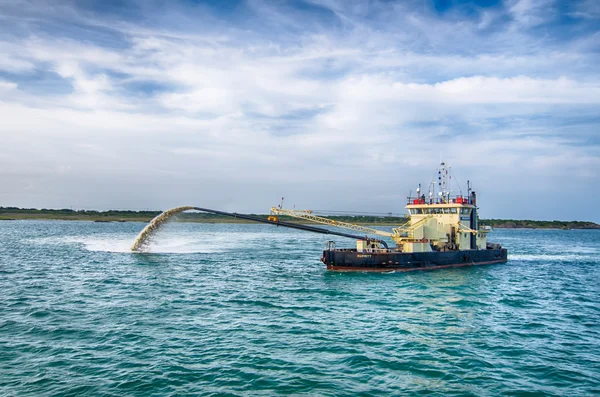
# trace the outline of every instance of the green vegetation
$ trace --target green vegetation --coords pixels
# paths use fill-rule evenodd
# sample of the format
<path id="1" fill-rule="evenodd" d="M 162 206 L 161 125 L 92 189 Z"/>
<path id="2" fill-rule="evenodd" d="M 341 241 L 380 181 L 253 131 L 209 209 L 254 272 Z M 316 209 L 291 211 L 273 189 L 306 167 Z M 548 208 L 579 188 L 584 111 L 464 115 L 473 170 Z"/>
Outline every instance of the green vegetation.
<path id="1" fill-rule="evenodd" d="M 44 220 L 70 220 L 104 222 L 124 222 L 131 221 L 148 222 L 162 211 L 146 211 L 114 210 L 104 211 L 60 209 L 23 209 L 15 207 L 0 207 L 0 220 L 25 220 L 29 219 Z M 562 229 L 600 229 L 600 225 L 592 222 L 574 221 L 544 221 L 522 220 L 488 219 L 480 219 L 480 224 L 491 226 L 495 228 L 539 228 Z M 339 221 L 365 225 L 386 226 L 396 226 L 406 223 L 406 217 L 354 216 L 328 216 L 328 218 Z M 220 215 L 203 213 L 187 212 L 177 216 L 178 221 L 210 223 L 250 223 L 252 222 Z M 299 220 L 283 216 L 281 220 L 292 221 Z M 266 219 L 269 215 L 254 215 Z"/>
<path id="2" fill-rule="evenodd" d="M 161 212 L 159 211 L 118 211 L 114 210 L 106 211 L 84 210 L 58 209 L 23 209 L 15 207 L 0 207 L 0 220 L 44 219 L 49 220 L 76 220 L 99 221 L 148 221 Z"/>
<path id="3" fill-rule="evenodd" d="M 487 225 L 493 228 L 533 228 L 556 229 L 600 229 L 600 225 L 592 222 L 582 221 L 560 221 L 556 220 L 552 221 L 544 221 L 501 219 L 480 219 L 480 225 Z"/>
<path id="4" fill-rule="evenodd" d="M 134 221 L 147 222 L 162 212 L 160 211 L 134 211 L 126 210 L 122 211 L 116 210 L 105 211 L 85 210 L 57 209 L 24 209 L 13 207 L 0 207 L 0 220 L 21 220 L 32 219 L 43 220 L 77 220 L 101 222 L 121 222 Z M 188 212 L 177 215 L 176 220 L 188 222 L 215 223 L 253 223 L 250 221 L 237 219 L 226 216 L 206 213 L 192 212 Z M 342 221 L 362 224 L 377 225 L 399 225 L 405 223 L 407 219 L 402 217 L 350 216 L 332 216 L 328 218 Z M 301 222 L 298 219 L 282 216 L 280 220 Z M 251 214 L 255 216 L 267 219 L 269 215 L 263 214 Z"/>

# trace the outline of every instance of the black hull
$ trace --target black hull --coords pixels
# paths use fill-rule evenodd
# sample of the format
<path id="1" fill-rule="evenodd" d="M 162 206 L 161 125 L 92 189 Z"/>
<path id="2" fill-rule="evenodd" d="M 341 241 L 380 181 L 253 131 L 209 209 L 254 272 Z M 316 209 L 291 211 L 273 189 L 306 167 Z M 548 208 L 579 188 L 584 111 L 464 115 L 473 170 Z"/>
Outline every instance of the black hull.
<path id="1" fill-rule="evenodd" d="M 358 252 L 354 249 L 346 249 L 324 250 L 321 261 L 326 264 L 328 270 L 341 271 L 398 271 L 429 270 L 434 269 L 503 263 L 507 263 L 507 250 L 503 248 L 475 250 L 464 250 L 440 252 L 410 253 L 397 252 L 385 253 L 376 253 Z"/>

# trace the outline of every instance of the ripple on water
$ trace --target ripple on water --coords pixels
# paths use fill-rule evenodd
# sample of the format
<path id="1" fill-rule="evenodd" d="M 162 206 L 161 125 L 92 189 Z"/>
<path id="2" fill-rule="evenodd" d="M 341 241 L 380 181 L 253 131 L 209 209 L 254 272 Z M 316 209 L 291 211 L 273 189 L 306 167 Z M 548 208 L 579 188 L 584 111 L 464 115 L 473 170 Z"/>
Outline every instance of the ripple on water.
<path id="1" fill-rule="evenodd" d="M 592 395 L 600 392 L 600 283 L 598 277 L 600 232 L 588 231 L 501 230 L 492 239 L 510 248 L 509 264 L 415 273 L 371 274 L 347 274 L 326 272 L 318 260 L 324 240 L 322 236 L 258 225 L 173 224 L 157 236 L 152 254 L 129 254 L 130 242 L 144 225 L 132 223 L 0 222 L 0 286 L 2 290 L 0 325 L 0 395 L 39 396 L 64 395 L 279 395 L 302 394 L 332 396 L 422 394 L 453 395 Z M 352 243 L 338 238 L 339 247 Z"/>

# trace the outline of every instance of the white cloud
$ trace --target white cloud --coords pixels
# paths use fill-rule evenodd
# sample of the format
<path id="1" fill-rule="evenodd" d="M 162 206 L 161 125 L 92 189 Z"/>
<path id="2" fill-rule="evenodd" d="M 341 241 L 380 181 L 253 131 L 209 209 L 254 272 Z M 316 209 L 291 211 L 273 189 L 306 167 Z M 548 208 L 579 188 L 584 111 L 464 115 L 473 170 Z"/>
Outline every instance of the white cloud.
<path id="1" fill-rule="evenodd" d="M 580 83 L 567 78 L 549 79 L 536 79 L 523 76 L 512 78 L 500 78 L 480 76 L 463 77 L 434 84 L 425 84 L 398 82 L 376 76 L 365 76 L 348 80 L 341 86 L 342 96 L 364 101 L 400 101 L 447 102 L 453 104 L 520 103 L 600 103 L 600 84 L 594 83 L 590 84 Z"/>
<path id="2" fill-rule="evenodd" d="M 571 16 L 588 19 L 600 19 L 600 3 L 596 0 L 584 0 L 576 3 L 575 6 L 576 8 L 574 12 L 571 13 Z"/>
<path id="3" fill-rule="evenodd" d="M 34 69 L 33 63 L 17 58 L 19 57 L 6 56 L 7 55 L 0 57 L 0 71 L 11 72 L 11 73 L 18 72 L 28 72 Z M 3 53 L 1 46 L 0 48 L 0 53 Z"/>
<path id="4" fill-rule="evenodd" d="M 0 90 L 5 91 L 12 91 L 16 89 L 18 84 L 14 83 L 0 80 Z"/>
<path id="5" fill-rule="evenodd" d="M 497 14 L 457 24 L 421 14 L 407 6 L 374 3 L 370 9 L 348 9 L 340 3 L 328 3 L 340 21 L 340 27 L 309 29 L 295 38 L 261 37 L 228 27 L 205 32 L 115 24 L 111 31 L 121 39 L 115 48 L 91 40 L 49 36 L 40 30 L 11 44 L 0 38 L 7 60 L 0 67 L 20 72 L 24 83 L 0 80 L 0 135 L 5 143 L 0 151 L 0 175 L 20 175 L 38 188 L 40 207 L 45 195 L 36 178 L 67 185 L 66 177 L 88 181 L 68 188 L 81 206 L 87 197 L 78 190 L 97 181 L 127 204 L 141 199 L 139 207 L 175 205 L 201 191 L 219 204 L 235 184 L 249 197 L 256 196 L 249 210 L 258 211 L 265 195 L 279 189 L 292 191 L 310 203 L 327 183 L 339 190 L 340 196 L 331 199 L 341 206 L 369 201 L 372 189 L 382 189 L 378 197 L 396 197 L 434 167 L 441 152 L 458 167 L 478 178 L 502 181 L 495 189 L 510 185 L 510 178 L 531 178 L 531 189 L 537 189 L 536 172 L 561 177 L 568 171 L 578 181 L 598 180 L 588 169 L 598 166 L 599 144 L 580 134 L 587 128 L 598 128 L 593 120 L 600 101 L 600 83 L 592 66 L 598 57 L 583 45 L 531 49 L 531 42 L 517 25 L 527 28 L 550 18 L 541 5 L 520 1 L 509 6 L 518 23 L 505 31 L 480 37 L 478 31 L 489 29 L 497 22 Z M 36 70 L 55 75 L 63 89 L 41 93 L 26 89 L 28 73 Z M 252 3 L 259 15 L 283 15 L 298 28 L 308 25 L 291 12 L 265 3 Z M 148 182 L 170 187 L 159 200 L 139 184 Z M 0 190 L 0 197 L 15 197 L 22 185 L 13 181 Z M 555 121 L 569 123 L 574 117 L 582 124 L 567 135 Z M 81 22 L 92 22 L 94 28 L 107 29 L 112 25 L 88 15 Z M 473 51 L 456 50 L 465 41 Z M 94 195 L 87 206 L 103 201 Z M 378 206 L 399 205 L 385 200 Z M 370 12 L 376 23 L 363 18 Z M 73 10 L 73 18 L 84 18 Z M 400 183 L 391 187 L 390 178 Z"/>
<path id="6" fill-rule="evenodd" d="M 514 0 L 509 2 L 508 9 L 515 20 L 520 26 L 531 27 L 542 24 L 554 16 L 554 12 L 553 8 L 555 0 Z"/>

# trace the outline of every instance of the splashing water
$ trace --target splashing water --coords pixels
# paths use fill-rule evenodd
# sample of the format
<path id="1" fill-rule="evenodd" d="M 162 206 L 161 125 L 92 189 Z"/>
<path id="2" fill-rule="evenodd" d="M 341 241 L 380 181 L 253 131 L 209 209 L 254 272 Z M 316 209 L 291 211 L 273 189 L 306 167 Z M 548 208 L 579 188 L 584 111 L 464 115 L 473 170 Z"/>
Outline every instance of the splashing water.
<path id="1" fill-rule="evenodd" d="M 176 207 L 165 211 L 151 220 L 149 224 L 141 231 L 134 242 L 131 247 L 131 251 L 143 251 L 148 244 L 152 236 L 173 216 L 179 213 L 186 211 L 195 209 L 195 207 L 189 206 L 183 206 L 179 207 Z"/>

